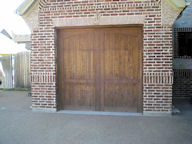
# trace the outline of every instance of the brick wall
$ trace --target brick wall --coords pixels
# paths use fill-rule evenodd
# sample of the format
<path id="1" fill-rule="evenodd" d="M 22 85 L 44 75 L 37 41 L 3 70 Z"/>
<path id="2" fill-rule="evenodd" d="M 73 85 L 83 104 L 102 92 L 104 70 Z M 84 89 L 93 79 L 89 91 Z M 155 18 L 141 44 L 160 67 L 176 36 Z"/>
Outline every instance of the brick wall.
<path id="1" fill-rule="evenodd" d="M 172 31 L 170 26 L 162 26 L 161 7 L 161 0 L 45 0 L 40 2 L 39 9 L 39 23 L 38 28 L 33 31 L 32 38 L 31 68 L 32 90 L 32 105 L 33 109 L 45 109 L 56 110 L 56 79 L 55 81 L 56 73 L 56 49 L 55 24 L 54 20 L 65 19 L 90 18 L 94 18 L 98 20 L 98 17 L 103 18 L 108 18 L 116 16 L 132 16 L 133 24 L 137 21 L 139 15 L 144 17 L 143 26 L 143 98 L 143 113 L 152 112 L 171 113 L 172 97 Z"/>

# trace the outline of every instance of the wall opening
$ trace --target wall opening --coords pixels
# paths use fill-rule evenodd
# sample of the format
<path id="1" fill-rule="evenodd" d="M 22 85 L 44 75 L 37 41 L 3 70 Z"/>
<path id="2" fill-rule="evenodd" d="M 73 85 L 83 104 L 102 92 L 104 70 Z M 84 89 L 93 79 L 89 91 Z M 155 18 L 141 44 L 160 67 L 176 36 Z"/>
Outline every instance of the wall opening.
<path id="1" fill-rule="evenodd" d="M 192 100 L 192 22 L 191 18 L 192 8 L 192 4 L 191 4 L 185 8 L 175 22 L 173 26 L 173 50 L 174 48 L 173 55 L 174 53 L 173 60 L 173 70 L 174 74 L 173 89 L 173 104 L 177 107 L 183 112 L 181 113 L 185 113 L 186 109 L 188 111 L 192 111 L 192 104 L 191 106 Z"/>
<path id="2" fill-rule="evenodd" d="M 192 57 L 192 32 L 179 32 L 178 35 L 178 47 L 179 51 L 178 49 L 178 54 L 176 55 L 183 57 Z"/>

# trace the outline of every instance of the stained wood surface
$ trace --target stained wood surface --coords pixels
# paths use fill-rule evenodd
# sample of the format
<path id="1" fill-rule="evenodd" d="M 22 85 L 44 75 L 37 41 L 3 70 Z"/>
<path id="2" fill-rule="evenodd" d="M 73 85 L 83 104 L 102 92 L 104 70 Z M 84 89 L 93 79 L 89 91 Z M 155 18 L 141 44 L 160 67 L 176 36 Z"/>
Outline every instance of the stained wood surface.
<path id="1" fill-rule="evenodd" d="M 132 112 L 141 112 L 142 94 L 142 27 L 136 26 L 132 26 L 130 27 L 103 27 L 87 28 L 65 29 L 60 29 L 57 36 L 58 37 L 57 64 L 57 76 L 58 98 L 58 105 L 60 109 L 81 110 L 111 111 Z"/>

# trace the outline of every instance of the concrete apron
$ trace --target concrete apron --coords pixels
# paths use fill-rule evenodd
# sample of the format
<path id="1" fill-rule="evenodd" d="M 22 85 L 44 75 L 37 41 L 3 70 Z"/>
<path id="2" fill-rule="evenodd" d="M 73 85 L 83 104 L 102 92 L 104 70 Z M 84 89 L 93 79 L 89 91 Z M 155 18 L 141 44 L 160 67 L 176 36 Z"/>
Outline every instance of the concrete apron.
<path id="1" fill-rule="evenodd" d="M 139 113 L 123 112 L 111 112 L 95 111 L 83 111 L 67 110 L 62 110 L 58 111 L 55 109 L 36 109 L 32 108 L 32 111 L 35 112 L 46 112 L 50 113 L 71 114 L 86 115 L 98 115 L 113 116 L 170 116 L 173 114 L 169 113 L 163 113 L 149 112 Z"/>

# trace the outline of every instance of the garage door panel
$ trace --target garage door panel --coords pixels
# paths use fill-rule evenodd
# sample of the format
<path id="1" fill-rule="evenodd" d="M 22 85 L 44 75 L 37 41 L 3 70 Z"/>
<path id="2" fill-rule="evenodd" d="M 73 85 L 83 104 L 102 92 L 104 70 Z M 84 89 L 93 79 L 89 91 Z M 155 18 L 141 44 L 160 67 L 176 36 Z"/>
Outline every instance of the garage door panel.
<path id="1" fill-rule="evenodd" d="M 104 98 L 104 110 L 107 111 L 126 111 L 133 112 L 138 111 L 138 107 L 139 103 L 137 103 L 138 101 L 139 94 L 141 94 L 134 90 L 136 85 L 140 85 L 140 80 L 141 78 L 139 74 L 141 70 L 140 65 L 139 66 L 140 61 L 138 57 L 140 52 L 139 46 L 139 42 L 138 33 L 136 32 L 135 31 L 134 36 L 130 34 L 131 29 L 125 29 L 117 31 L 116 29 L 112 29 L 111 31 L 106 31 L 105 34 L 105 45 L 104 50 L 105 48 L 104 56 L 105 70 L 104 83 L 105 81 Z"/>
<path id="2" fill-rule="evenodd" d="M 119 111 L 119 110 L 123 112 L 130 112 L 137 111 L 137 107 L 134 106 L 137 105 L 137 101 L 135 95 L 133 98 L 133 94 L 134 94 L 132 87 L 133 89 L 134 84 L 126 84 L 114 83 L 112 84 L 106 84 L 105 87 L 105 100 L 104 105 L 105 103 L 104 110 L 107 111 Z"/>
<path id="3" fill-rule="evenodd" d="M 85 52 L 81 52 L 77 51 L 74 53 L 76 53 L 75 55 L 71 55 L 71 57 L 67 59 L 71 61 L 71 63 L 65 65 L 65 71 L 67 72 L 68 76 L 66 76 L 66 79 L 70 78 L 77 79 L 94 79 L 95 75 L 95 72 L 93 66 L 93 53 Z"/>
<path id="4" fill-rule="evenodd" d="M 71 109 L 88 110 L 93 110 L 95 109 L 94 104 L 95 104 L 94 100 L 95 96 L 95 86 L 93 84 L 89 83 L 89 85 L 85 84 L 78 84 L 70 83 L 66 83 L 65 93 L 65 97 L 63 105 L 64 105 L 64 109 Z"/>
<path id="5" fill-rule="evenodd" d="M 104 53 L 105 61 L 105 78 L 112 78 L 110 77 L 117 78 L 127 78 L 134 77 L 133 72 L 134 67 L 135 69 L 135 64 L 137 65 L 136 67 L 139 71 L 137 63 L 140 63 L 137 61 L 135 61 L 135 59 L 137 60 L 138 50 L 135 50 L 135 47 L 137 47 L 137 44 L 134 44 L 138 41 L 137 37 L 133 38 L 130 37 L 120 38 L 121 40 L 117 40 L 120 42 L 116 42 L 114 35 L 106 35 L 105 38 L 106 43 L 105 44 L 105 55 Z M 121 35 L 120 33 L 119 35 Z M 118 39 L 118 37 L 116 38 Z"/>
<path id="6" fill-rule="evenodd" d="M 86 31 L 72 30 L 69 29 L 64 31 L 62 29 L 59 36 L 62 40 L 59 41 L 60 51 L 59 56 L 60 66 L 59 71 L 60 69 L 60 79 L 58 83 L 59 83 L 60 104 L 61 109 L 73 109 L 71 108 L 85 110 L 92 109 L 93 104 L 95 96 L 95 88 L 94 84 L 95 78 L 95 73 L 93 61 L 93 51 L 90 51 L 90 49 L 93 49 L 92 43 L 93 39 L 93 36 L 90 31 L 88 32 Z"/>
<path id="7" fill-rule="evenodd" d="M 133 69 L 134 65 L 132 63 L 132 57 L 129 56 L 130 52 L 122 50 L 116 51 L 108 50 L 110 51 L 105 51 L 105 78 L 129 78 L 133 76 Z"/>
<path id="8" fill-rule="evenodd" d="M 71 78 L 81 78 L 90 79 L 95 77 L 95 72 L 93 66 L 94 68 L 93 59 L 93 51 L 91 51 L 87 50 L 92 48 L 90 47 L 92 46 L 88 47 L 89 46 L 82 44 L 88 42 L 83 39 L 79 38 L 81 39 L 72 39 L 71 41 L 67 40 L 65 40 L 63 41 L 63 45 L 65 45 L 64 50 L 62 55 L 63 59 L 63 64 L 64 62 L 63 69 L 63 73 L 64 71 L 66 75 L 65 76 L 66 79 Z M 87 38 L 88 37 L 84 38 L 87 39 Z"/>
<path id="9" fill-rule="evenodd" d="M 94 35 L 90 34 L 94 31 L 91 29 L 85 29 L 82 31 L 79 29 L 67 29 L 63 30 L 59 30 L 62 31 L 66 31 L 61 33 L 62 38 L 67 39 L 76 39 L 84 37 L 89 35 L 89 33 L 91 37 Z"/>
<path id="10" fill-rule="evenodd" d="M 110 34 L 109 35 L 113 34 L 114 35 L 119 35 L 120 32 L 121 34 L 121 36 L 124 37 L 137 37 L 138 36 L 138 32 L 139 28 L 137 27 L 133 28 L 135 27 L 118 27 L 120 28 L 115 27 L 113 28 L 102 28 L 106 31 L 103 32 Z"/>

